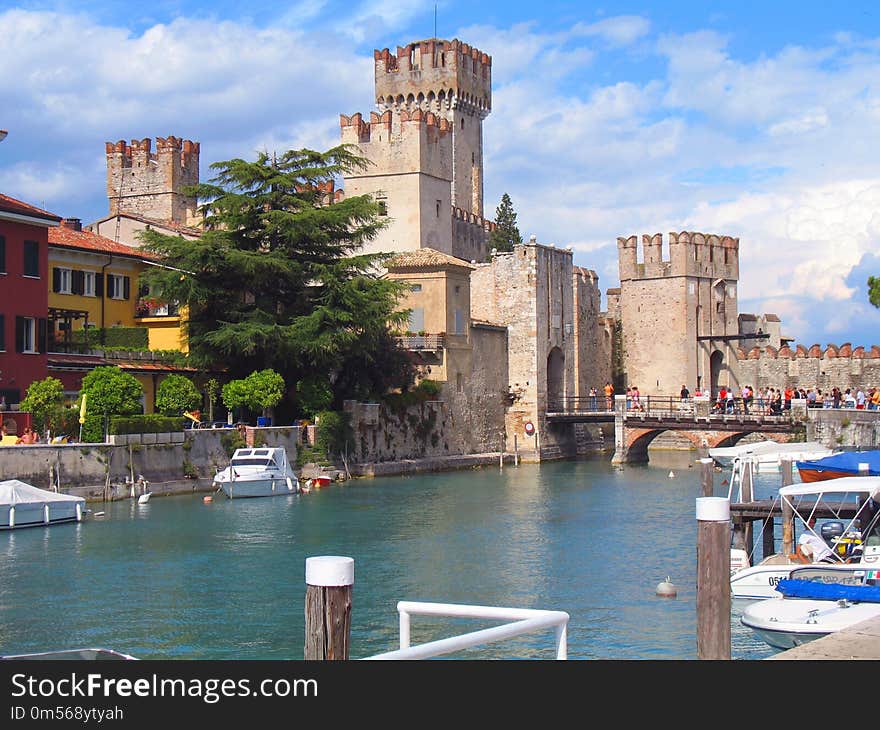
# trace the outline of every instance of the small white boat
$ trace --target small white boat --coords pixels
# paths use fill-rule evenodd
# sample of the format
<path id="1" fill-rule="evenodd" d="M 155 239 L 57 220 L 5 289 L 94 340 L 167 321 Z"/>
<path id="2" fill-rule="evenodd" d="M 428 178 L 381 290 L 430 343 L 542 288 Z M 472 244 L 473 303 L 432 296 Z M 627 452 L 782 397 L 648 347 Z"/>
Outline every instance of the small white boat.
<path id="1" fill-rule="evenodd" d="M 40 489 L 17 479 L 0 481 L 0 530 L 77 521 L 81 521 L 85 512 L 85 498 Z"/>
<path id="2" fill-rule="evenodd" d="M 710 449 L 707 454 L 722 467 L 731 467 L 737 459 L 741 461 L 748 459 L 752 462 L 758 472 L 779 471 L 783 459 L 788 459 L 793 462 L 819 459 L 838 453 L 817 442 L 801 442 L 779 443 L 774 440 Z"/>
<path id="3" fill-rule="evenodd" d="M 880 616 L 880 587 L 870 584 L 849 585 L 818 583 L 812 581 L 789 579 L 780 583 L 781 597 L 764 600 L 746 606 L 740 619 L 742 624 L 753 630 L 758 637 L 769 645 L 779 649 L 790 649 L 865 621 Z"/>
<path id="4" fill-rule="evenodd" d="M 282 447 L 238 448 L 234 453 L 229 465 L 216 473 L 213 482 L 214 489 L 222 489 L 229 499 L 240 498 L 275 496 L 298 493 L 300 487 L 299 482 L 287 458 L 286 450 Z"/>
<path id="5" fill-rule="evenodd" d="M 834 562 L 805 564 L 787 554 L 778 552 L 751 566 L 745 550 L 731 549 L 731 594 L 732 598 L 759 599 L 779 597 L 777 586 L 781 580 L 794 577 L 793 573 L 807 567 L 818 570 L 835 582 L 846 582 L 858 576 L 858 571 L 880 570 L 880 512 L 877 501 L 880 497 L 880 477 L 846 477 L 818 482 L 793 484 L 779 489 L 779 498 L 791 508 L 794 517 L 804 530 L 809 530 L 825 541 L 832 550 Z M 851 520 L 833 519 L 818 527 L 820 535 L 807 526 L 819 502 L 829 508 L 838 516 L 846 510 L 852 512 Z"/>

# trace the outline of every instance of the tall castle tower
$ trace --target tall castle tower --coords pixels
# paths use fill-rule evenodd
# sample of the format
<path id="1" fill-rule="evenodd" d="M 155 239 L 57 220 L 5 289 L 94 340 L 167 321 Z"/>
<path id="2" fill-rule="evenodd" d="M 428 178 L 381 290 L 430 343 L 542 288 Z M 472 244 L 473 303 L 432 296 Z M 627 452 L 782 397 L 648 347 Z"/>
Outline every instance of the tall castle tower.
<path id="1" fill-rule="evenodd" d="M 714 394 L 719 386 L 739 386 L 736 352 L 739 330 L 737 297 L 739 238 L 694 232 L 670 232 L 668 242 L 669 258 L 663 259 L 663 240 L 660 234 L 642 236 L 640 263 L 637 237 L 618 238 L 620 289 L 619 304 L 626 385 L 638 386 L 643 394 L 675 395 L 685 383 L 693 394 L 695 386 Z"/>
<path id="2" fill-rule="evenodd" d="M 130 145 L 122 141 L 106 143 L 107 173 L 107 193 L 110 205 L 110 215 L 128 214 L 161 222 L 189 226 L 197 224 L 196 199 L 183 194 L 182 188 L 199 183 L 199 143 L 170 136 L 156 139 L 156 153 L 151 152 L 151 139 L 133 140 Z"/>
<path id="3" fill-rule="evenodd" d="M 457 40 L 428 39 L 397 48 L 396 56 L 387 49 L 374 51 L 376 112 L 372 112 L 368 123 L 358 114 L 340 117 L 342 142 L 357 145 L 361 155 L 372 161 L 369 169 L 345 177 L 346 195 L 372 194 L 380 202 L 381 213 L 390 219 L 389 226 L 364 249 L 368 251 L 406 251 L 425 246 L 465 259 L 485 259 L 488 234 L 494 224 L 483 219 L 483 145 L 482 122 L 491 110 L 491 57 Z"/>

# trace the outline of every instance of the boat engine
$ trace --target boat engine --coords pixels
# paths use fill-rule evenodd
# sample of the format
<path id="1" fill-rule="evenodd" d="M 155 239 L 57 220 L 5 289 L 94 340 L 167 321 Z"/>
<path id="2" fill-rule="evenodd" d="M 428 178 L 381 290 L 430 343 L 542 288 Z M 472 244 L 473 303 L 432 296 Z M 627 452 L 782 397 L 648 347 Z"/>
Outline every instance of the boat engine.
<path id="1" fill-rule="evenodd" d="M 835 538 L 839 538 L 843 535 L 845 527 L 843 521 L 829 521 L 822 524 L 820 530 L 821 536 L 829 547 L 834 548 Z"/>

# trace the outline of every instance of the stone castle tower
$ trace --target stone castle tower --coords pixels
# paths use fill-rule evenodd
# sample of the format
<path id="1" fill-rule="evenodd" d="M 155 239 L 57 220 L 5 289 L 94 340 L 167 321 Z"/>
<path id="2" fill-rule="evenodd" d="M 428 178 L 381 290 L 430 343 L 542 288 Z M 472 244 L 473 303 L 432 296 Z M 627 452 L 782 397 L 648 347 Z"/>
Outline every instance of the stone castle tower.
<path id="1" fill-rule="evenodd" d="M 372 162 L 367 170 L 345 176 L 345 195 L 371 194 L 379 201 L 381 214 L 389 218 L 389 225 L 364 251 L 406 251 L 425 246 L 467 260 L 482 260 L 486 257 L 488 234 L 494 224 L 483 219 L 483 120 L 491 110 L 491 57 L 457 40 L 428 39 L 397 48 L 396 56 L 387 49 L 374 51 L 376 110 L 366 122 L 360 113 L 340 116 L 341 142 L 357 145 L 359 154 Z"/>
<path id="2" fill-rule="evenodd" d="M 642 235 L 641 260 L 636 236 L 617 238 L 620 282 L 619 311 L 626 386 L 638 386 L 642 394 L 675 395 L 685 383 L 692 393 L 697 385 L 705 392 L 711 387 L 713 395 L 720 385 L 736 387 L 739 383 L 736 354 L 739 334 L 737 291 L 739 268 L 739 239 L 695 232 L 671 232 L 668 238 L 668 258 L 663 258 L 663 240 L 660 234 Z"/>
<path id="3" fill-rule="evenodd" d="M 170 136 L 156 139 L 156 153 L 151 152 L 151 139 L 133 140 L 130 145 L 122 141 L 106 143 L 107 173 L 107 193 L 110 205 L 110 216 L 126 214 L 162 222 L 187 226 L 197 225 L 196 198 L 183 195 L 182 188 L 199 183 L 199 143 Z"/>

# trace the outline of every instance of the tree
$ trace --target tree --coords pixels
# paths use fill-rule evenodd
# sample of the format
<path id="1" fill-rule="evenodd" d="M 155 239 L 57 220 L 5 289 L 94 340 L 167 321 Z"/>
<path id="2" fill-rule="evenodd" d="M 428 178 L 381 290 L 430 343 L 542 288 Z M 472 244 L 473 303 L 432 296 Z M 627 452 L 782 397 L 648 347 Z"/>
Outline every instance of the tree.
<path id="1" fill-rule="evenodd" d="M 29 412 L 33 415 L 33 426 L 37 432 L 41 433 L 48 428 L 59 425 L 60 416 L 64 397 L 64 391 L 62 381 L 50 376 L 42 380 L 32 382 L 28 388 L 25 396 L 20 405 L 21 410 Z"/>
<path id="2" fill-rule="evenodd" d="M 162 380 L 157 387 L 156 396 L 156 406 L 162 415 L 173 416 L 182 415 L 185 411 L 189 411 L 200 407 L 202 402 L 202 396 L 190 379 L 184 376 L 172 373 Z"/>
<path id="3" fill-rule="evenodd" d="M 516 215 L 509 195 L 505 192 L 502 197 L 500 204 L 496 209 L 496 229 L 491 232 L 489 246 L 500 251 L 512 251 L 514 244 L 522 244 L 522 237 L 516 225 Z"/>
<path id="4" fill-rule="evenodd" d="M 143 395 L 143 388 L 138 380 L 116 366 L 101 366 L 95 368 L 82 379 L 81 394 L 87 395 L 87 411 L 92 414 L 110 415 L 130 415 L 142 413 L 141 399 Z"/>
<path id="5" fill-rule="evenodd" d="M 148 272 L 147 283 L 188 308 L 187 336 L 191 362 L 197 366 L 223 367 L 234 380 L 264 367 L 278 372 L 286 382 L 295 383 L 312 374 L 323 373 L 334 386 L 334 401 L 342 402 L 349 380 L 339 377 L 354 356 L 380 371 L 388 366 L 379 357 L 387 347 L 386 335 L 407 321 L 408 312 L 397 309 L 405 284 L 380 277 L 379 268 L 387 254 L 357 255 L 356 251 L 386 224 L 378 217 L 378 204 L 369 196 L 354 196 L 328 203 L 329 184 L 340 174 L 365 169 L 368 161 L 355 155 L 350 146 L 342 145 L 323 153 L 305 149 L 288 151 L 277 158 L 262 152 L 254 162 L 237 159 L 212 164 L 217 174 L 210 183 L 186 189 L 199 198 L 206 231 L 195 241 L 147 230 L 140 234 L 145 248 L 157 255 L 166 268 L 157 267 Z"/>
<path id="6" fill-rule="evenodd" d="M 218 396 L 220 392 L 220 385 L 216 378 L 211 378 L 206 384 L 206 391 L 208 398 L 209 421 L 213 422 L 214 418 L 214 407 L 217 401 Z"/>
<path id="7" fill-rule="evenodd" d="M 880 308 L 880 277 L 869 276 L 867 283 L 869 291 L 869 301 L 874 306 Z"/>
<path id="8" fill-rule="evenodd" d="M 247 408 L 254 411 L 261 411 L 264 416 L 283 399 L 285 391 L 285 383 L 281 375 L 269 368 L 249 374 L 246 378 L 229 381 L 223 386 L 222 397 L 224 404 L 228 409 L 241 408 Z"/>

